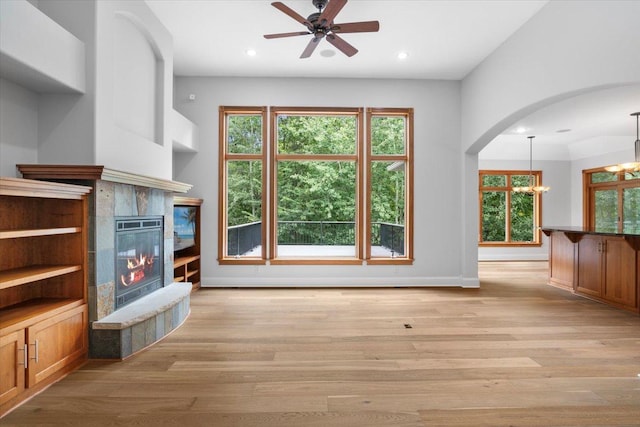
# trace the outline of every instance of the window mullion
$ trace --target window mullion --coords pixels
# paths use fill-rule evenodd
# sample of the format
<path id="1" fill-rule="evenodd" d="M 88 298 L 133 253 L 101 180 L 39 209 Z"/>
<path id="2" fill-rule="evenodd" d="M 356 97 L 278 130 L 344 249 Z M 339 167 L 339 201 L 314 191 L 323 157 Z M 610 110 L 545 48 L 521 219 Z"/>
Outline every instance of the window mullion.
<path id="1" fill-rule="evenodd" d="M 617 217 L 618 223 L 618 232 L 622 233 L 623 231 L 624 217 L 624 190 L 621 185 L 617 190 L 618 190 L 618 219 Z"/>
<path id="2" fill-rule="evenodd" d="M 505 190 L 506 196 L 505 210 L 506 208 L 505 219 L 506 223 L 505 238 L 506 242 L 510 243 L 511 241 L 511 196 L 512 192 L 509 190 Z"/>

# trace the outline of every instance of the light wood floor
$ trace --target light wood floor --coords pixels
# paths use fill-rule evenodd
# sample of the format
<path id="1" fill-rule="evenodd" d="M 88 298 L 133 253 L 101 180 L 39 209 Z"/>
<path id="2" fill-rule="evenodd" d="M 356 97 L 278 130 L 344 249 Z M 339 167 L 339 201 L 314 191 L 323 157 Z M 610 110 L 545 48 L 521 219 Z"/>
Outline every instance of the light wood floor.
<path id="1" fill-rule="evenodd" d="M 184 325 L 157 345 L 123 362 L 92 361 L 0 420 L 1 427 L 29 425 L 56 426 L 199 426 L 324 427 L 343 426 L 384 427 L 440 426 L 640 426 L 640 317 L 546 286 L 546 262 L 529 263 L 480 263 L 481 289 L 352 289 L 200 290 L 192 295 L 192 313 Z"/>

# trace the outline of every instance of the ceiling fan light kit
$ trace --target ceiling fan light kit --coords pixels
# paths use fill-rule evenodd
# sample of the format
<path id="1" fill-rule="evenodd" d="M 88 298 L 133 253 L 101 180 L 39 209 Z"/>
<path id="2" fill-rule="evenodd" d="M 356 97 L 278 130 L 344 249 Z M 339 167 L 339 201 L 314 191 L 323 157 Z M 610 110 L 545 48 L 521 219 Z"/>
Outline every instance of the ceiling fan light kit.
<path id="1" fill-rule="evenodd" d="M 319 10 L 305 18 L 281 2 L 274 2 L 270 4 L 306 27 L 307 31 L 270 34 L 263 35 L 267 39 L 289 37 L 307 35 L 314 35 L 299 58 L 306 58 L 310 57 L 320 42 L 324 38 L 331 44 L 347 56 L 351 57 L 357 53 L 357 49 L 339 36 L 338 34 L 364 32 L 377 32 L 379 29 L 379 21 L 366 21 L 335 24 L 333 20 L 346 4 L 348 0 L 312 0 L 313 5 Z"/>
<path id="2" fill-rule="evenodd" d="M 619 172 L 621 171 L 636 172 L 640 171 L 640 127 L 639 120 L 640 112 L 637 112 L 629 114 L 636 117 L 636 129 L 635 152 L 635 162 L 629 162 L 607 167 L 605 169 L 606 171 L 611 172 Z"/>

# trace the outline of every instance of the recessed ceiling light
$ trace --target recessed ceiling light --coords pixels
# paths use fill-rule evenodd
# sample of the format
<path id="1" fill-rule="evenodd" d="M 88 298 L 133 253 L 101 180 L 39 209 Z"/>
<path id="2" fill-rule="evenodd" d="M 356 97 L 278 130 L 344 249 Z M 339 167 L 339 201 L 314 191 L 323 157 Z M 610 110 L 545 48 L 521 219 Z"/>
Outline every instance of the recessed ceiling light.
<path id="1" fill-rule="evenodd" d="M 399 52 L 397 56 L 398 59 L 403 60 L 407 58 L 408 57 L 408 53 L 406 52 Z"/>
<path id="2" fill-rule="evenodd" d="M 257 53 L 256 50 L 252 49 L 249 49 L 245 51 L 246 55 L 250 56 L 251 57 L 256 56 Z"/>
<path id="3" fill-rule="evenodd" d="M 555 132 L 558 133 L 564 133 L 569 132 L 572 130 L 570 129 L 566 128 L 568 129 L 560 129 Z"/>
<path id="4" fill-rule="evenodd" d="M 515 129 L 516 134 L 517 133 L 520 134 L 527 132 L 528 129 L 524 127 L 519 127 Z"/>

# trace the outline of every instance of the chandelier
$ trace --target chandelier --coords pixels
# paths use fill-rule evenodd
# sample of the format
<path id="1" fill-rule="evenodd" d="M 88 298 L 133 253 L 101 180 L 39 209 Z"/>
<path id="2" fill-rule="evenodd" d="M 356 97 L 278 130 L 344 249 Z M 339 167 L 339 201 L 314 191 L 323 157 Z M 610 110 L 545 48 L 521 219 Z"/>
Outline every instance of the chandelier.
<path id="1" fill-rule="evenodd" d="M 535 178 L 532 172 L 532 141 L 535 136 L 528 136 L 529 142 L 529 149 L 530 153 L 529 164 L 529 186 L 514 187 L 511 191 L 522 193 L 526 193 L 533 194 L 546 192 L 550 190 L 549 186 L 536 185 Z"/>
<path id="2" fill-rule="evenodd" d="M 639 120 L 640 112 L 636 112 L 629 115 L 636 117 L 636 129 L 635 152 L 635 162 L 624 163 L 612 166 L 606 167 L 605 170 L 609 172 L 618 172 L 623 171 L 635 172 L 640 171 L 640 135 Z"/>

